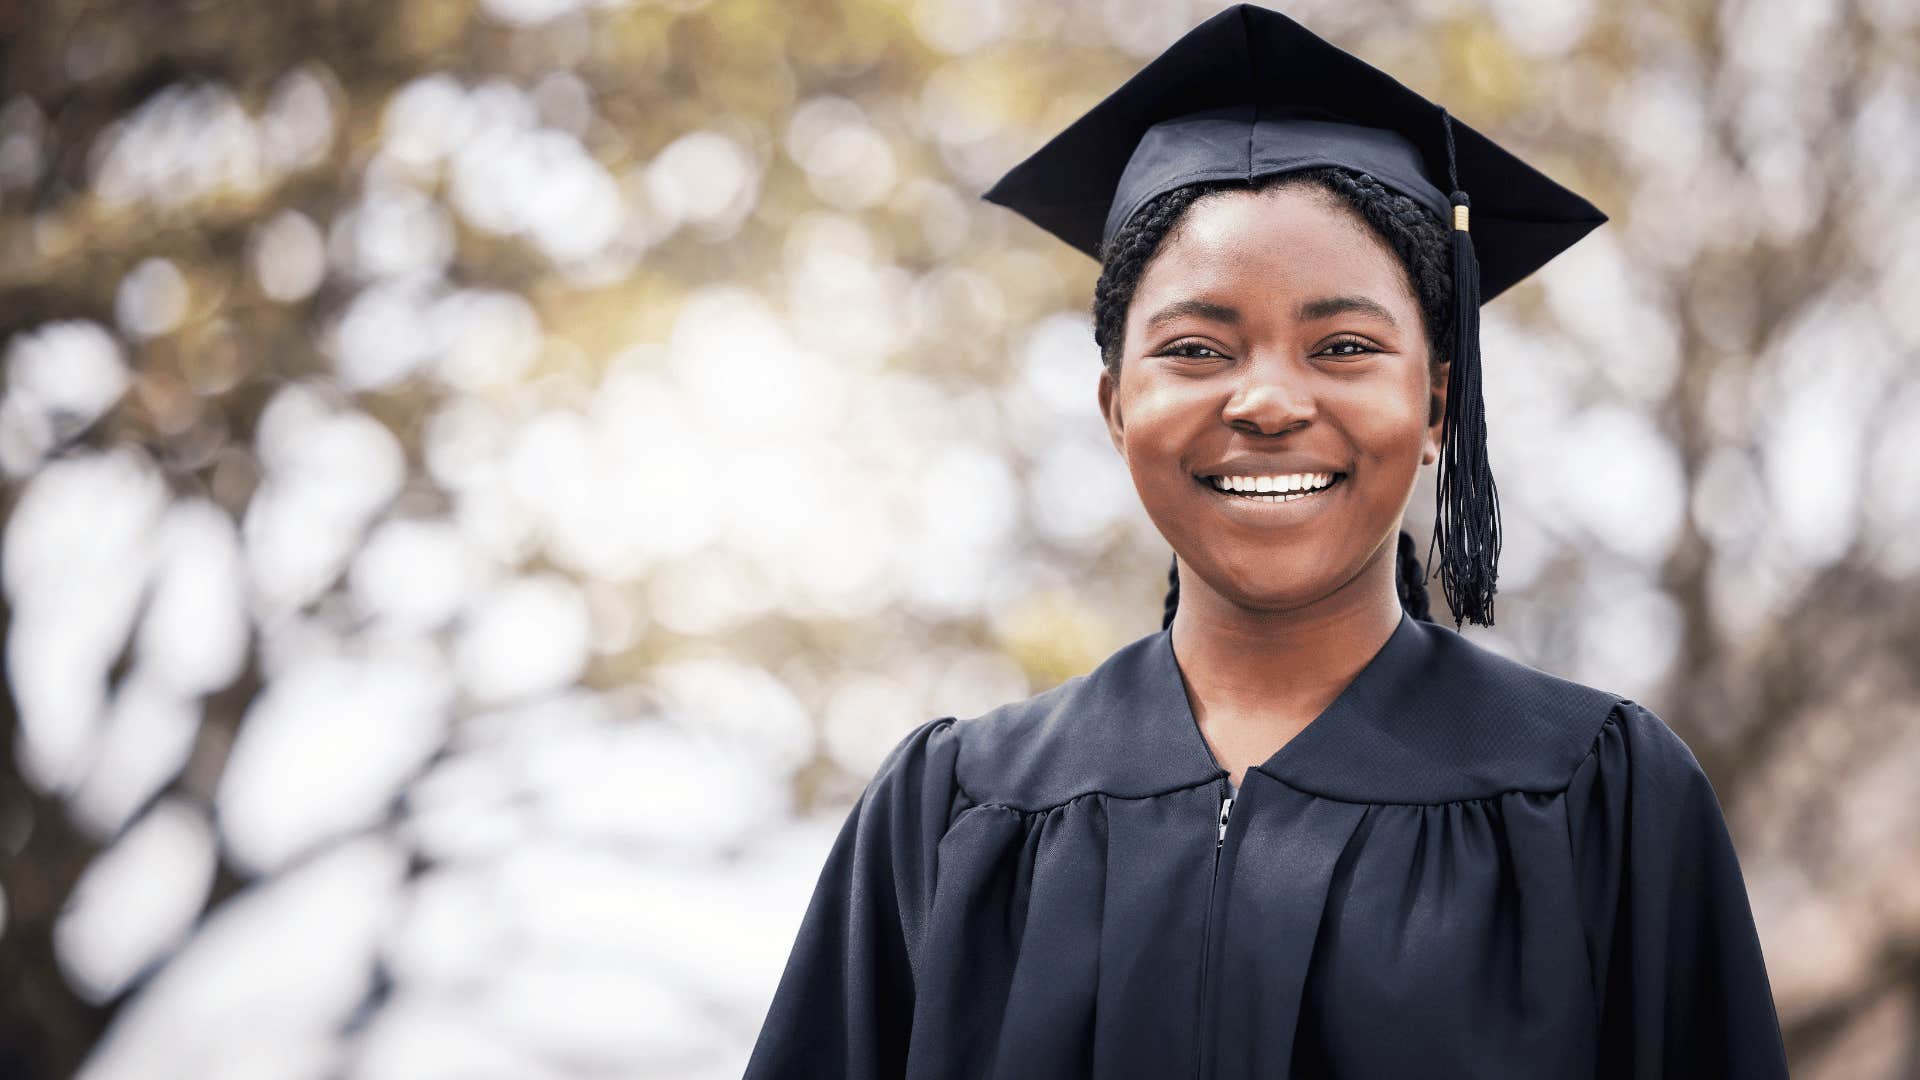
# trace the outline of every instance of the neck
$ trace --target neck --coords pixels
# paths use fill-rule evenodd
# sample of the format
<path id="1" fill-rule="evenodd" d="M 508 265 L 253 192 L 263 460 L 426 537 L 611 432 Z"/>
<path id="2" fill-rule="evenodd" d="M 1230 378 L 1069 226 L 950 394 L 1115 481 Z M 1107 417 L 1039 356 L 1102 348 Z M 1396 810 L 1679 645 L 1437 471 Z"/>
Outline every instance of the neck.
<path id="1" fill-rule="evenodd" d="M 1172 644 L 1195 717 L 1218 762 L 1238 782 L 1246 767 L 1263 761 L 1322 712 L 1370 661 L 1398 626 L 1403 614 L 1395 586 L 1397 548 L 1392 541 L 1384 544 L 1358 575 L 1322 598 L 1290 610 L 1253 610 L 1226 599 L 1182 565 L 1180 602 L 1171 628 Z"/>

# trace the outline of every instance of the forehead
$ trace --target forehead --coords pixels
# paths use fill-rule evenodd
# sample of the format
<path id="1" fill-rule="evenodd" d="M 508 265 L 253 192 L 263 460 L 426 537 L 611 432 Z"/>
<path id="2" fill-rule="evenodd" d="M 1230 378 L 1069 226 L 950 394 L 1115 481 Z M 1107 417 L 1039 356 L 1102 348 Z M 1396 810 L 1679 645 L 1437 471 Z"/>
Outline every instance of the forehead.
<path id="1" fill-rule="evenodd" d="M 1153 303 L 1195 293 L 1236 293 L 1243 303 L 1254 303 L 1246 294 L 1265 294 L 1277 302 L 1289 303 L 1306 295 L 1362 294 L 1394 308 L 1417 312 L 1418 303 L 1404 266 L 1386 242 L 1349 206 L 1332 193 L 1308 184 L 1211 193 L 1192 204 L 1163 242 L 1146 269 L 1136 293 L 1133 314 Z"/>

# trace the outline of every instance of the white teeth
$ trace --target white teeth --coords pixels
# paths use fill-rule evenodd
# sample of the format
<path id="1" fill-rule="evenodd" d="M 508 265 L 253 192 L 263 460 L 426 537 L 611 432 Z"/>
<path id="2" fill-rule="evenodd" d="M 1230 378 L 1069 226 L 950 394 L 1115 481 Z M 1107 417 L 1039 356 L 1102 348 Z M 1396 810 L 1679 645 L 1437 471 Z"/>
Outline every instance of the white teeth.
<path id="1" fill-rule="evenodd" d="M 1288 501 L 1311 494 L 1332 484 L 1335 474 L 1323 472 L 1310 474 L 1292 474 L 1281 476 L 1219 476 L 1207 478 L 1209 482 L 1219 490 L 1242 493 L 1267 501 Z"/>

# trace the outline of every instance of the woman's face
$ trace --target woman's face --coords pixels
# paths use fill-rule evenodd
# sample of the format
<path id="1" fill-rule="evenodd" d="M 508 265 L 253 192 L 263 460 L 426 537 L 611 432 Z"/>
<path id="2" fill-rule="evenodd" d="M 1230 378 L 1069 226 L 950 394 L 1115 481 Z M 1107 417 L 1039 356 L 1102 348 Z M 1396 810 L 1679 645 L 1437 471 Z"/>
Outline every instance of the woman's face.
<path id="1" fill-rule="evenodd" d="M 1186 566 L 1222 597 L 1248 610 L 1279 611 L 1310 605 L 1353 581 L 1384 551 L 1388 559 L 1420 466 L 1438 459 L 1441 424 L 1428 422 L 1430 399 L 1445 396 L 1444 369 L 1433 375 L 1419 305 L 1397 257 L 1351 209 L 1315 187 L 1292 186 L 1211 194 L 1195 202 L 1147 266 L 1127 312 L 1120 375 L 1100 377 L 1099 398 L 1114 444 L 1126 462 L 1147 512 Z M 1239 477 L 1317 485 L 1333 473 L 1333 485 L 1310 495 L 1275 491 L 1239 494 L 1219 489 Z"/>

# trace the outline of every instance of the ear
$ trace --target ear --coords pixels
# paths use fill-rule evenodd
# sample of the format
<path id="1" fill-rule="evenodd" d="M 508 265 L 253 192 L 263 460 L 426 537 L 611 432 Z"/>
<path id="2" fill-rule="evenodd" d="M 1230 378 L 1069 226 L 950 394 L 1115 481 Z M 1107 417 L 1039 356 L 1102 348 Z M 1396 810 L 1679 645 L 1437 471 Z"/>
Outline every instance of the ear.
<path id="1" fill-rule="evenodd" d="M 1435 463 L 1439 458 L 1444 430 L 1448 383 L 1451 366 L 1451 361 L 1438 366 L 1431 374 L 1429 392 L 1429 422 L 1423 441 L 1421 463 L 1425 465 Z"/>
<path id="2" fill-rule="evenodd" d="M 1097 396 L 1100 409 L 1105 420 L 1114 449 L 1125 459 L 1124 438 L 1124 420 L 1120 404 L 1116 377 L 1103 366 L 1098 382 Z"/>

